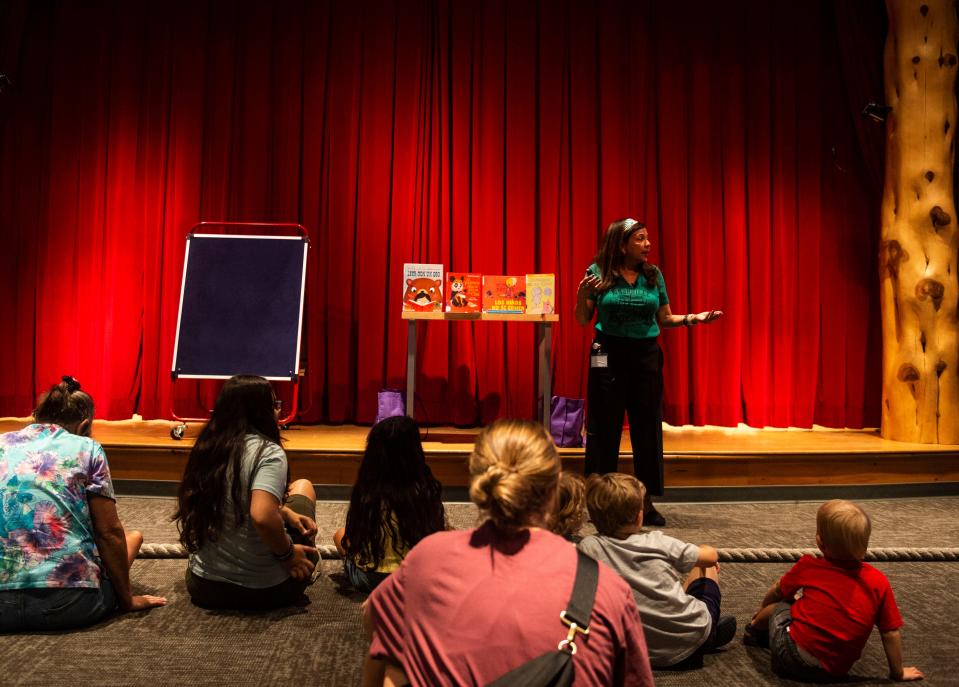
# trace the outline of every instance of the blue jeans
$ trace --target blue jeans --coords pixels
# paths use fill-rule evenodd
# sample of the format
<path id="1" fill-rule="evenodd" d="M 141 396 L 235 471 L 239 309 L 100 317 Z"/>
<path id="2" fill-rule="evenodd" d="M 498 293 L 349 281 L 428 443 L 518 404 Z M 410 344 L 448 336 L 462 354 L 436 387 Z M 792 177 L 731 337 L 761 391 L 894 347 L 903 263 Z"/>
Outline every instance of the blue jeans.
<path id="1" fill-rule="evenodd" d="M 817 659 L 795 643 L 789 633 L 789 628 L 792 623 L 791 606 L 788 602 L 779 602 L 769 620 L 769 638 L 771 658 L 771 666 L 775 674 L 784 678 L 807 682 L 829 683 L 842 679 L 842 676 L 834 676 L 828 673 Z"/>
<path id="2" fill-rule="evenodd" d="M 382 573 L 368 570 L 359 566 L 350 558 L 344 558 L 344 571 L 354 589 L 364 593 L 370 593 L 384 580 L 389 576 L 389 573 Z"/>
<path id="3" fill-rule="evenodd" d="M 0 632 L 62 630 L 80 627 L 96 623 L 111 614 L 116 606 L 116 598 L 111 582 L 103 576 L 100 588 L 49 588 L 0 590 Z"/>

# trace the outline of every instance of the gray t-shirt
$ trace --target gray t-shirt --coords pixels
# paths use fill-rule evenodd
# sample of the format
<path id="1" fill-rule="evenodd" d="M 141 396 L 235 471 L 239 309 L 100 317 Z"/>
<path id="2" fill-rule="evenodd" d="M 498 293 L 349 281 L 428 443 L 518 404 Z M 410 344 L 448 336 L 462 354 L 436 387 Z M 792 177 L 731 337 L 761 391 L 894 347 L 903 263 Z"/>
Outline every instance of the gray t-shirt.
<path id="1" fill-rule="evenodd" d="M 223 529 L 215 542 L 208 542 L 198 551 L 190 556 L 189 567 L 194 574 L 209 580 L 225 582 L 251 588 L 267 588 L 281 583 L 289 577 L 286 567 L 275 559 L 270 550 L 262 541 L 249 516 L 250 492 L 255 489 L 263 490 L 273 495 L 282 502 L 287 486 L 287 457 L 281 447 L 260 436 L 250 434 L 246 438 L 246 446 L 242 457 L 241 476 L 245 501 L 242 507 L 247 516 L 239 528 L 235 525 L 229 473 L 227 479 Z"/>
<path id="2" fill-rule="evenodd" d="M 626 540 L 600 535 L 587 536 L 578 545 L 580 550 L 597 560 L 605 563 L 617 572 L 629 583 L 641 617 L 651 664 L 655 667 L 663 667 L 675 664 L 689 656 L 707 639 L 711 626 L 711 617 L 705 603 L 687 594 L 684 588 L 685 576 L 694 568 L 699 556 L 699 547 L 665 535 L 657 530 L 630 535 Z"/>

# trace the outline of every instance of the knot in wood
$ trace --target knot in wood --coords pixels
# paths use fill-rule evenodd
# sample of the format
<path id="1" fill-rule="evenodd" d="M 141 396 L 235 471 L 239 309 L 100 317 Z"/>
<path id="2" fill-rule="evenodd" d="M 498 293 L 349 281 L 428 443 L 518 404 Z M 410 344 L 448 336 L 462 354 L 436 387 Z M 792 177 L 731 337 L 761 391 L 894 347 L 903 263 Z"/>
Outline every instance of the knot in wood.
<path id="1" fill-rule="evenodd" d="M 930 170 L 925 173 L 925 177 L 928 182 L 932 182 L 935 177 L 935 173 Z"/>
<path id="2" fill-rule="evenodd" d="M 899 263 L 909 258 L 897 240 L 893 239 L 891 240 L 883 241 L 880 246 L 879 262 L 881 270 L 886 272 L 891 278 L 898 278 Z"/>
<path id="3" fill-rule="evenodd" d="M 921 14 L 923 17 L 927 16 L 929 9 L 927 5 L 924 4 L 920 6 L 919 10 Z"/>
<path id="4" fill-rule="evenodd" d="M 955 55 L 950 53 L 946 53 L 938 58 L 938 63 L 940 67 L 946 66 L 951 67 L 956 66 L 957 59 Z"/>
<path id="5" fill-rule="evenodd" d="M 897 379 L 902 382 L 911 383 L 919 381 L 920 377 L 919 373 L 916 367 L 910 363 L 906 363 L 899 367 L 897 375 Z"/>
<path id="6" fill-rule="evenodd" d="M 939 359 L 935 368 L 937 377 L 940 377 L 947 367 L 947 363 Z"/>
<path id="7" fill-rule="evenodd" d="M 947 213 L 938 205 L 931 208 L 930 215 L 933 226 L 937 228 L 945 226 L 951 223 L 951 216 Z"/>
<path id="8" fill-rule="evenodd" d="M 925 278 L 918 282 L 915 289 L 915 294 L 920 301 L 931 299 L 935 310 L 938 311 L 941 306 L 945 289 L 942 283 L 933 279 Z"/>

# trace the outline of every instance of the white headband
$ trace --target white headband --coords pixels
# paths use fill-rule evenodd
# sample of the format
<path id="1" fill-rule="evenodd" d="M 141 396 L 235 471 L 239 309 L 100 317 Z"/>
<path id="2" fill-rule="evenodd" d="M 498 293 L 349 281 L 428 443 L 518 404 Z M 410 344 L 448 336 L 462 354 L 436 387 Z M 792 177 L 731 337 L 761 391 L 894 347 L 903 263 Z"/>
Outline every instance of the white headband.
<path id="1" fill-rule="evenodd" d="M 627 232 L 635 225 L 639 222 L 631 218 L 624 219 L 624 232 Z"/>

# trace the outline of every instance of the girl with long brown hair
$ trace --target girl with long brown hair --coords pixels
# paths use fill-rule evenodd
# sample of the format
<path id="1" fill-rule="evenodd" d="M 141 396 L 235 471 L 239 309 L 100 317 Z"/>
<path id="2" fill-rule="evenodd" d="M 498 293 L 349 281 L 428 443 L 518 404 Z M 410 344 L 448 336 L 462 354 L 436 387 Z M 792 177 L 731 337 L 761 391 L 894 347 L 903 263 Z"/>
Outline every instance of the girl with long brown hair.
<path id="1" fill-rule="evenodd" d="M 318 557 L 313 544 L 315 536 L 315 493 L 308 479 L 290 483 L 287 457 L 280 445 L 280 433 L 274 410 L 275 397 L 270 383 L 260 376 L 238 375 L 226 381 L 217 399 L 210 419 L 200 434 L 190 454 L 178 492 L 178 507 L 174 517 L 180 531 L 180 540 L 190 555 L 185 581 L 193 603 L 204 608 L 266 609 L 300 603 Z"/>

